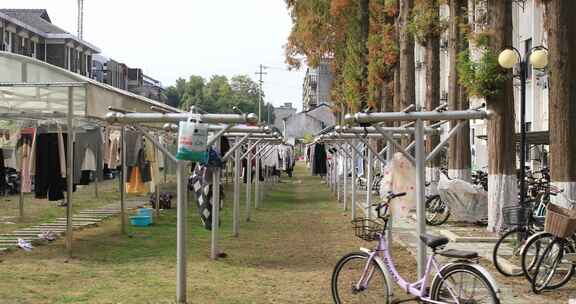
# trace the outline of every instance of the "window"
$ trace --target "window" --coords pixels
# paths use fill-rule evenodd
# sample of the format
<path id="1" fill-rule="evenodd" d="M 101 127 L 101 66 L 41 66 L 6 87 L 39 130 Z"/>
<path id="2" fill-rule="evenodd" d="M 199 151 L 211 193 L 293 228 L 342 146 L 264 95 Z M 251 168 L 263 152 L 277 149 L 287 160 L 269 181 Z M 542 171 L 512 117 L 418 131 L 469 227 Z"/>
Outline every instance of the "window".
<path id="1" fill-rule="evenodd" d="M 529 38 L 524 41 L 525 54 L 528 54 L 532 48 L 532 38 Z M 530 80 L 532 77 L 532 67 L 528 61 L 527 72 L 527 80 Z"/>

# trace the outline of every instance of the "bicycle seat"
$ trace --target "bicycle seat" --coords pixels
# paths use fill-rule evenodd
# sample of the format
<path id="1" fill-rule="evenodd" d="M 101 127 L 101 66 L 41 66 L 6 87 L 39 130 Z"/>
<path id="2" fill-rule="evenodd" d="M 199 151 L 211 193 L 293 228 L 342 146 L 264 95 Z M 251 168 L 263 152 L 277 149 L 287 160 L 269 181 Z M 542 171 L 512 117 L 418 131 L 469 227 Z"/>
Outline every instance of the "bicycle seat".
<path id="1" fill-rule="evenodd" d="M 439 255 L 451 258 L 468 259 L 475 259 L 479 257 L 478 253 L 476 252 L 471 251 L 467 251 L 452 249 L 447 249 L 437 253 L 439 254 Z"/>
<path id="2" fill-rule="evenodd" d="M 420 235 L 421 242 L 423 242 L 429 247 L 435 251 L 437 247 L 445 245 L 449 242 L 449 239 L 445 237 L 440 236 L 436 236 L 428 234 L 424 234 Z"/>

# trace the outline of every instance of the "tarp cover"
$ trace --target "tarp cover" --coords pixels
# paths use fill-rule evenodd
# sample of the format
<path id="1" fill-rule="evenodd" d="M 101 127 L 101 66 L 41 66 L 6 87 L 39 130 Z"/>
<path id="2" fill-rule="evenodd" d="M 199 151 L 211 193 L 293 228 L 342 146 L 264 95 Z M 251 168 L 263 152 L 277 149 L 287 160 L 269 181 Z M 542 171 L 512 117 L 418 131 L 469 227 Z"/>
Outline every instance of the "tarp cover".
<path id="1" fill-rule="evenodd" d="M 487 201 L 487 192 L 480 186 L 476 186 L 463 180 L 455 179 L 449 179 L 446 175 L 441 174 L 438 184 L 438 191 L 440 196 L 449 206 L 451 215 L 454 220 L 472 223 L 476 223 L 487 219 L 488 206 Z"/>

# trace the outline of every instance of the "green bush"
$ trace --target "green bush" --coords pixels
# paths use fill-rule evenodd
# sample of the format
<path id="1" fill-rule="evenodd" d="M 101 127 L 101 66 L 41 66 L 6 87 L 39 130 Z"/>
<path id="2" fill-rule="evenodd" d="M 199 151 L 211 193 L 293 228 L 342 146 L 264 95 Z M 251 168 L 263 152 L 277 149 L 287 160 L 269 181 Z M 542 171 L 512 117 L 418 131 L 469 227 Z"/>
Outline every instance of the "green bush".
<path id="1" fill-rule="evenodd" d="M 469 49 L 459 53 L 457 67 L 460 84 L 466 88 L 471 96 L 487 98 L 498 95 L 502 90 L 508 77 L 505 70 L 499 66 L 497 57 L 490 49 L 485 49 L 481 57 L 477 62 L 471 59 Z"/>

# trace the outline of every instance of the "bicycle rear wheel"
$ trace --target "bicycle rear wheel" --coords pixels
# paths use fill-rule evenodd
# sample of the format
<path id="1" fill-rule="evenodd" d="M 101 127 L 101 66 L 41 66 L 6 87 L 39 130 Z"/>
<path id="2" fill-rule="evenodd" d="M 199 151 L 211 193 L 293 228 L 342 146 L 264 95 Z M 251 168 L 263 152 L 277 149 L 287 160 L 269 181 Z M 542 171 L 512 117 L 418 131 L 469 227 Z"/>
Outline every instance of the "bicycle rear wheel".
<path id="1" fill-rule="evenodd" d="M 443 201 L 439 195 L 435 195 L 428 197 L 425 203 L 426 209 L 426 224 L 433 226 L 438 226 L 443 224 L 447 221 L 450 216 L 450 211 L 448 205 Z"/>
<path id="2" fill-rule="evenodd" d="M 335 304 L 364 303 L 374 303 L 385 304 L 389 303 L 390 296 L 388 283 L 383 271 L 376 262 L 372 262 L 368 267 L 368 275 L 362 287 L 358 288 L 359 282 L 362 277 L 368 258 L 368 254 L 361 252 L 355 252 L 342 257 L 335 267 L 332 277 L 332 296 Z"/>
<path id="3" fill-rule="evenodd" d="M 519 276 L 523 274 L 521 262 L 522 254 L 522 250 L 527 241 L 530 231 L 527 229 L 522 227 L 520 228 L 516 228 L 505 233 L 497 242 L 493 250 L 493 263 L 496 269 L 502 274 L 506 276 Z"/>
<path id="4" fill-rule="evenodd" d="M 499 304 L 500 302 L 495 289 L 487 278 L 477 269 L 474 266 L 466 264 L 454 264 L 443 269 L 434 279 L 430 292 L 431 301 L 432 300 L 444 303 L 473 303 L 480 304 L 484 303 L 491 304 Z"/>

